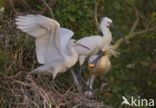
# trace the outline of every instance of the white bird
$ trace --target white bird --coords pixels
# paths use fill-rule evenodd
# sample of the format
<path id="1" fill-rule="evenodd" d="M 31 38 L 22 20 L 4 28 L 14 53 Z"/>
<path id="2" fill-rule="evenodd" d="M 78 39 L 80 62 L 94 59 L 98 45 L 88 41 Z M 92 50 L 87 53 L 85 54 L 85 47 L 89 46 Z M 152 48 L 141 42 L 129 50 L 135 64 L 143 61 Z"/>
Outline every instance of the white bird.
<path id="1" fill-rule="evenodd" d="M 74 47 L 77 52 L 79 56 L 79 60 L 80 68 L 78 75 L 80 80 L 81 79 L 82 80 L 81 73 L 81 71 L 82 73 L 81 68 L 84 63 L 86 59 L 87 58 L 88 58 L 94 55 L 98 55 L 95 59 L 92 64 L 93 64 L 93 68 L 95 66 L 97 61 L 103 56 L 104 52 L 111 43 L 112 41 L 112 34 L 110 30 L 110 27 L 113 27 L 114 31 L 115 29 L 117 33 L 126 41 L 122 34 L 116 30 L 115 25 L 114 27 L 113 22 L 110 18 L 106 17 L 103 17 L 100 24 L 100 27 L 99 27 L 102 33 L 102 36 L 98 35 L 96 35 L 85 37 L 77 41 L 79 43 L 89 48 L 91 50 L 88 50 L 84 48 L 77 46 Z"/>
<path id="2" fill-rule="evenodd" d="M 100 50 L 105 49 L 105 46 L 109 45 L 111 43 L 112 39 L 112 35 L 110 29 L 109 29 L 112 24 L 112 20 L 110 18 L 106 17 L 104 17 L 104 19 L 103 17 L 100 25 L 100 29 L 102 33 L 102 36 L 98 35 L 96 35 L 85 37 L 77 41 L 77 42 L 86 46 L 92 50 L 87 50 L 84 48 L 77 46 L 74 47 L 77 52 L 79 56 L 79 64 L 82 65 L 83 65 L 83 64 L 87 57 L 94 55 L 98 55 L 97 54 Z"/>
<path id="3" fill-rule="evenodd" d="M 95 55 L 99 54 L 98 55 L 95 59 L 96 59 L 95 61 L 97 62 L 99 58 L 103 56 L 103 51 L 104 51 L 106 46 L 107 46 L 111 43 L 112 39 L 112 35 L 110 29 L 111 24 L 112 26 L 112 20 L 110 18 L 106 17 L 103 18 L 102 19 L 102 20 L 100 24 L 100 29 L 102 33 L 102 36 L 98 35 L 96 35 L 85 37 L 77 41 L 79 43 L 91 49 L 89 50 L 85 50 L 87 49 L 78 46 L 74 46 L 74 47 L 77 52 L 79 56 L 79 60 L 80 68 L 78 75 L 79 80 L 82 80 L 81 73 L 81 71 L 82 73 L 81 68 L 84 63 L 87 57 L 88 58 L 94 55 Z"/>
<path id="4" fill-rule="evenodd" d="M 91 50 L 88 50 L 85 48 L 78 46 L 76 46 L 74 47 L 77 52 L 79 56 L 79 64 L 81 65 L 85 62 L 86 58 L 91 56 L 93 55 L 97 55 L 99 51 L 103 51 L 107 49 L 107 45 L 108 47 L 112 41 L 112 34 L 110 30 L 110 27 L 112 27 L 123 39 L 127 44 L 128 42 L 124 37 L 119 31 L 118 32 L 116 28 L 113 24 L 113 22 L 110 18 L 106 17 L 103 17 L 101 21 L 100 26 L 99 28 L 102 33 L 102 36 L 98 35 L 87 36 L 87 37 L 82 38 L 79 40 L 77 42 L 89 48 Z"/>
<path id="5" fill-rule="evenodd" d="M 103 51 L 105 52 L 104 55 L 96 62 L 96 66 L 94 67 L 93 67 L 89 65 L 88 65 L 88 69 L 90 74 L 89 80 L 88 78 L 87 83 L 88 88 L 86 89 L 88 89 L 86 93 L 85 94 L 90 97 L 92 97 L 94 95 L 92 91 L 93 89 L 94 80 L 96 77 L 100 77 L 101 78 L 111 70 L 111 65 L 110 58 L 112 55 L 116 57 L 118 56 L 118 52 L 116 52 L 114 48 L 110 45 L 106 48 L 107 49 Z M 88 61 L 88 64 L 89 64 L 93 62 L 96 58 L 98 55 L 93 55 L 95 56 L 91 56 Z"/>
<path id="6" fill-rule="evenodd" d="M 24 16 L 18 16 L 16 19 L 17 28 L 18 28 L 22 31 L 29 34 L 31 36 L 35 37 L 37 59 L 39 63 L 44 64 L 31 72 L 34 73 L 40 73 L 44 72 L 52 73 L 54 80 L 58 73 L 62 73 L 66 71 L 72 67 L 73 66 L 74 66 L 78 59 L 78 55 L 74 48 L 74 46 L 82 46 L 86 48 L 88 48 L 80 44 L 71 38 L 74 34 L 73 31 L 70 30 L 66 28 L 61 28 L 59 23 L 56 21 L 52 19 L 45 17 L 41 15 L 28 15 Z"/>

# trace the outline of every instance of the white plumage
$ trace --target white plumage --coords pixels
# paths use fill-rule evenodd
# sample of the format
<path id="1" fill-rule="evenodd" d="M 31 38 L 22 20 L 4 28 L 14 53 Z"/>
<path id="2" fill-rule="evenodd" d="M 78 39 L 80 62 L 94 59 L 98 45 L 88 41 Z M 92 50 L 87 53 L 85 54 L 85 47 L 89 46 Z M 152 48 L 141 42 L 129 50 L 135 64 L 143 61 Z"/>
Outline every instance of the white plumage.
<path id="1" fill-rule="evenodd" d="M 109 44 L 105 50 L 104 49 L 105 54 L 98 60 L 95 67 L 92 67 L 88 66 L 89 71 L 90 75 L 90 77 L 87 82 L 87 84 L 90 90 L 86 93 L 90 93 L 91 95 L 91 91 L 89 91 L 93 89 L 94 78 L 95 79 L 97 77 L 101 77 L 101 78 L 111 70 L 111 66 L 110 57 L 113 56 L 117 57 L 118 56 L 118 52 L 116 52 L 116 50 L 110 45 Z M 96 55 L 92 56 L 91 56 L 88 61 L 88 65 L 89 64 L 98 56 Z"/>
<path id="2" fill-rule="evenodd" d="M 104 51 L 108 50 L 108 45 L 109 47 L 112 41 L 112 35 L 110 29 L 109 29 L 112 24 L 112 20 L 107 17 L 103 17 L 101 22 L 100 25 L 100 29 L 102 33 L 102 36 L 98 35 L 94 36 L 91 36 L 85 37 L 77 41 L 77 42 L 86 46 L 91 49 L 89 50 L 87 50 L 84 48 L 77 46 L 74 47 L 77 52 L 79 56 L 79 63 L 81 67 L 87 58 L 89 58 L 89 64 L 96 59 L 99 55 L 98 56 L 99 51 Z M 93 68 L 89 68 L 90 73 L 92 73 L 87 83 L 89 89 L 93 89 L 92 88 L 94 81 L 95 77 L 99 75 L 104 75 L 102 74 L 107 73 L 111 66 L 111 64 L 108 55 L 104 55 L 106 56 L 102 56 L 97 62 L 95 67 Z M 81 69 L 80 67 L 79 75 L 81 75 Z M 91 92 L 90 90 L 86 92 L 90 93 L 89 94 L 90 96 Z M 113 51 L 110 47 L 109 50 L 109 51 Z"/>
<path id="3" fill-rule="evenodd" d="M 45 64 L 32 71 L 33 73 L 44 72 L 49 72 L 53 74 L 53 79 L 59 73 L 65 72 L 66 71 L 74 65 L 78 59 L 78 55 L 76 51 L 74 50 L 73 46 L 76 45 L 75 41 L 70 38 L 75 34 L 72 31 L 66 28 L 60 28 L 60 24 L 56 21 L 52 19 L 39 15 L 28 15 L 24 16 L 18 16 L 16 19 L 17 28 L 18 28 L 24 32 L 29 34 L 31 36 L 35 37 L 36 51 L 38 63 Z"/>
<path id="4" fill-rule="evenodd" d="M 112 20 L 106 17 L 104 17 L 101 22 L 100 27 L 100 29 L 103 35 L 101 37 L 100 35 L 92 36 L 85 37 L 77 41 L 77 42 L 86 46 L 92 50 L 87 50 L 84 48 L 78 46 L 74 47 L 77 52 L 79 56 L 79 61 L 80 65 L 82 65 L 87 57 L 89 57 L 93 55 L 96 55 L 100 50 L 104 51 L 106 46 L 107 46 L 111 43 L 112 39 L 112 35 L 110 30 L 109 27 L 111 26 L 112 22 Z"/>

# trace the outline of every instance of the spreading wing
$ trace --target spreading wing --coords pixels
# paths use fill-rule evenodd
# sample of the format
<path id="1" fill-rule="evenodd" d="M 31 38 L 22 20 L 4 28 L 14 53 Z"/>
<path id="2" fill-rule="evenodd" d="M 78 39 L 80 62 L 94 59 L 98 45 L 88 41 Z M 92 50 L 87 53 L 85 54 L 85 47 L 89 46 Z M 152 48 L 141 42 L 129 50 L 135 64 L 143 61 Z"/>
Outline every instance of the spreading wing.
<path id="1" fill-rule="evenodd" d="M 69 53 L 69 49 L 67 47 L 69 41 L 72 37 L 74 34 L 74 32 L 66 28 L 61 27 L 60 32 L 61 46 L 64 56 L 65 56 Z"/>
<path id="2" fill-rule="evenodd" d="M 61 61 L 62 57 L 61 53 L 62 51 L 61 45 L 60 32 L 60 26 L 58 22 L 52 19 L 39 15 L 27 15 L 25 16 L 18 16 L 16 19 L 17 28 L 18 28 L 24 32 L 25 32 L 34 37 L 35 37 L 35 41 L 36 47 L 37 58 L 38 62 L 42 64 L 60 59 Z M 55 56 L 57 56 L 57 59 L 56 58 Z"/>

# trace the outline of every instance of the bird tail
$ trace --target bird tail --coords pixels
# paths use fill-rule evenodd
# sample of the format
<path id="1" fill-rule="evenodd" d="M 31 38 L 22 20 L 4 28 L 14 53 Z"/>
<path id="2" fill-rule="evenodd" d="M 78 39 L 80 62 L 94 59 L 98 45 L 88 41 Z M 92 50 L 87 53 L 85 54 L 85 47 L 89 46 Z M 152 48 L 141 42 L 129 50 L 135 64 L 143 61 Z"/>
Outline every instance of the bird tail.
<path id="1" fill-rule="evenodd" d="M 42 65 L 44 66 L 41 66 L 30 72 L 30 73 L 35 74 L 42 74 L 47 75 L 52 74 L 54 80 L 56 76 L 57 75 L 58 71 L 52 67 L 46 65 Z"/>
<path id="2" fill-rule="evenodd" d="M 34 74 L 38 73 L 36 74 L 41 73 L 46 73 L 48 69 L 48 67 L 44 65 L 42 66 L 41 66 L 31 71 L 30 73 Z"/>

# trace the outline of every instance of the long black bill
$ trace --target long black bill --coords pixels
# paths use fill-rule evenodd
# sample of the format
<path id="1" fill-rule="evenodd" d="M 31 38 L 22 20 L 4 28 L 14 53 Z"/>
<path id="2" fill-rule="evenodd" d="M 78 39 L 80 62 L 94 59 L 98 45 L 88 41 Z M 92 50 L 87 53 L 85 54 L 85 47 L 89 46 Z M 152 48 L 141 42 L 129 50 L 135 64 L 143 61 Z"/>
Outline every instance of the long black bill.
<path id="1" fill-rule="evenodd" d="M 125 43 L 129 44 L 129 42 L 120 31 L 118 31 L 116 27 L 114 27 L 116 26 L 112 24 L 111 26 L 114 31 L 121 36 Z"/>

